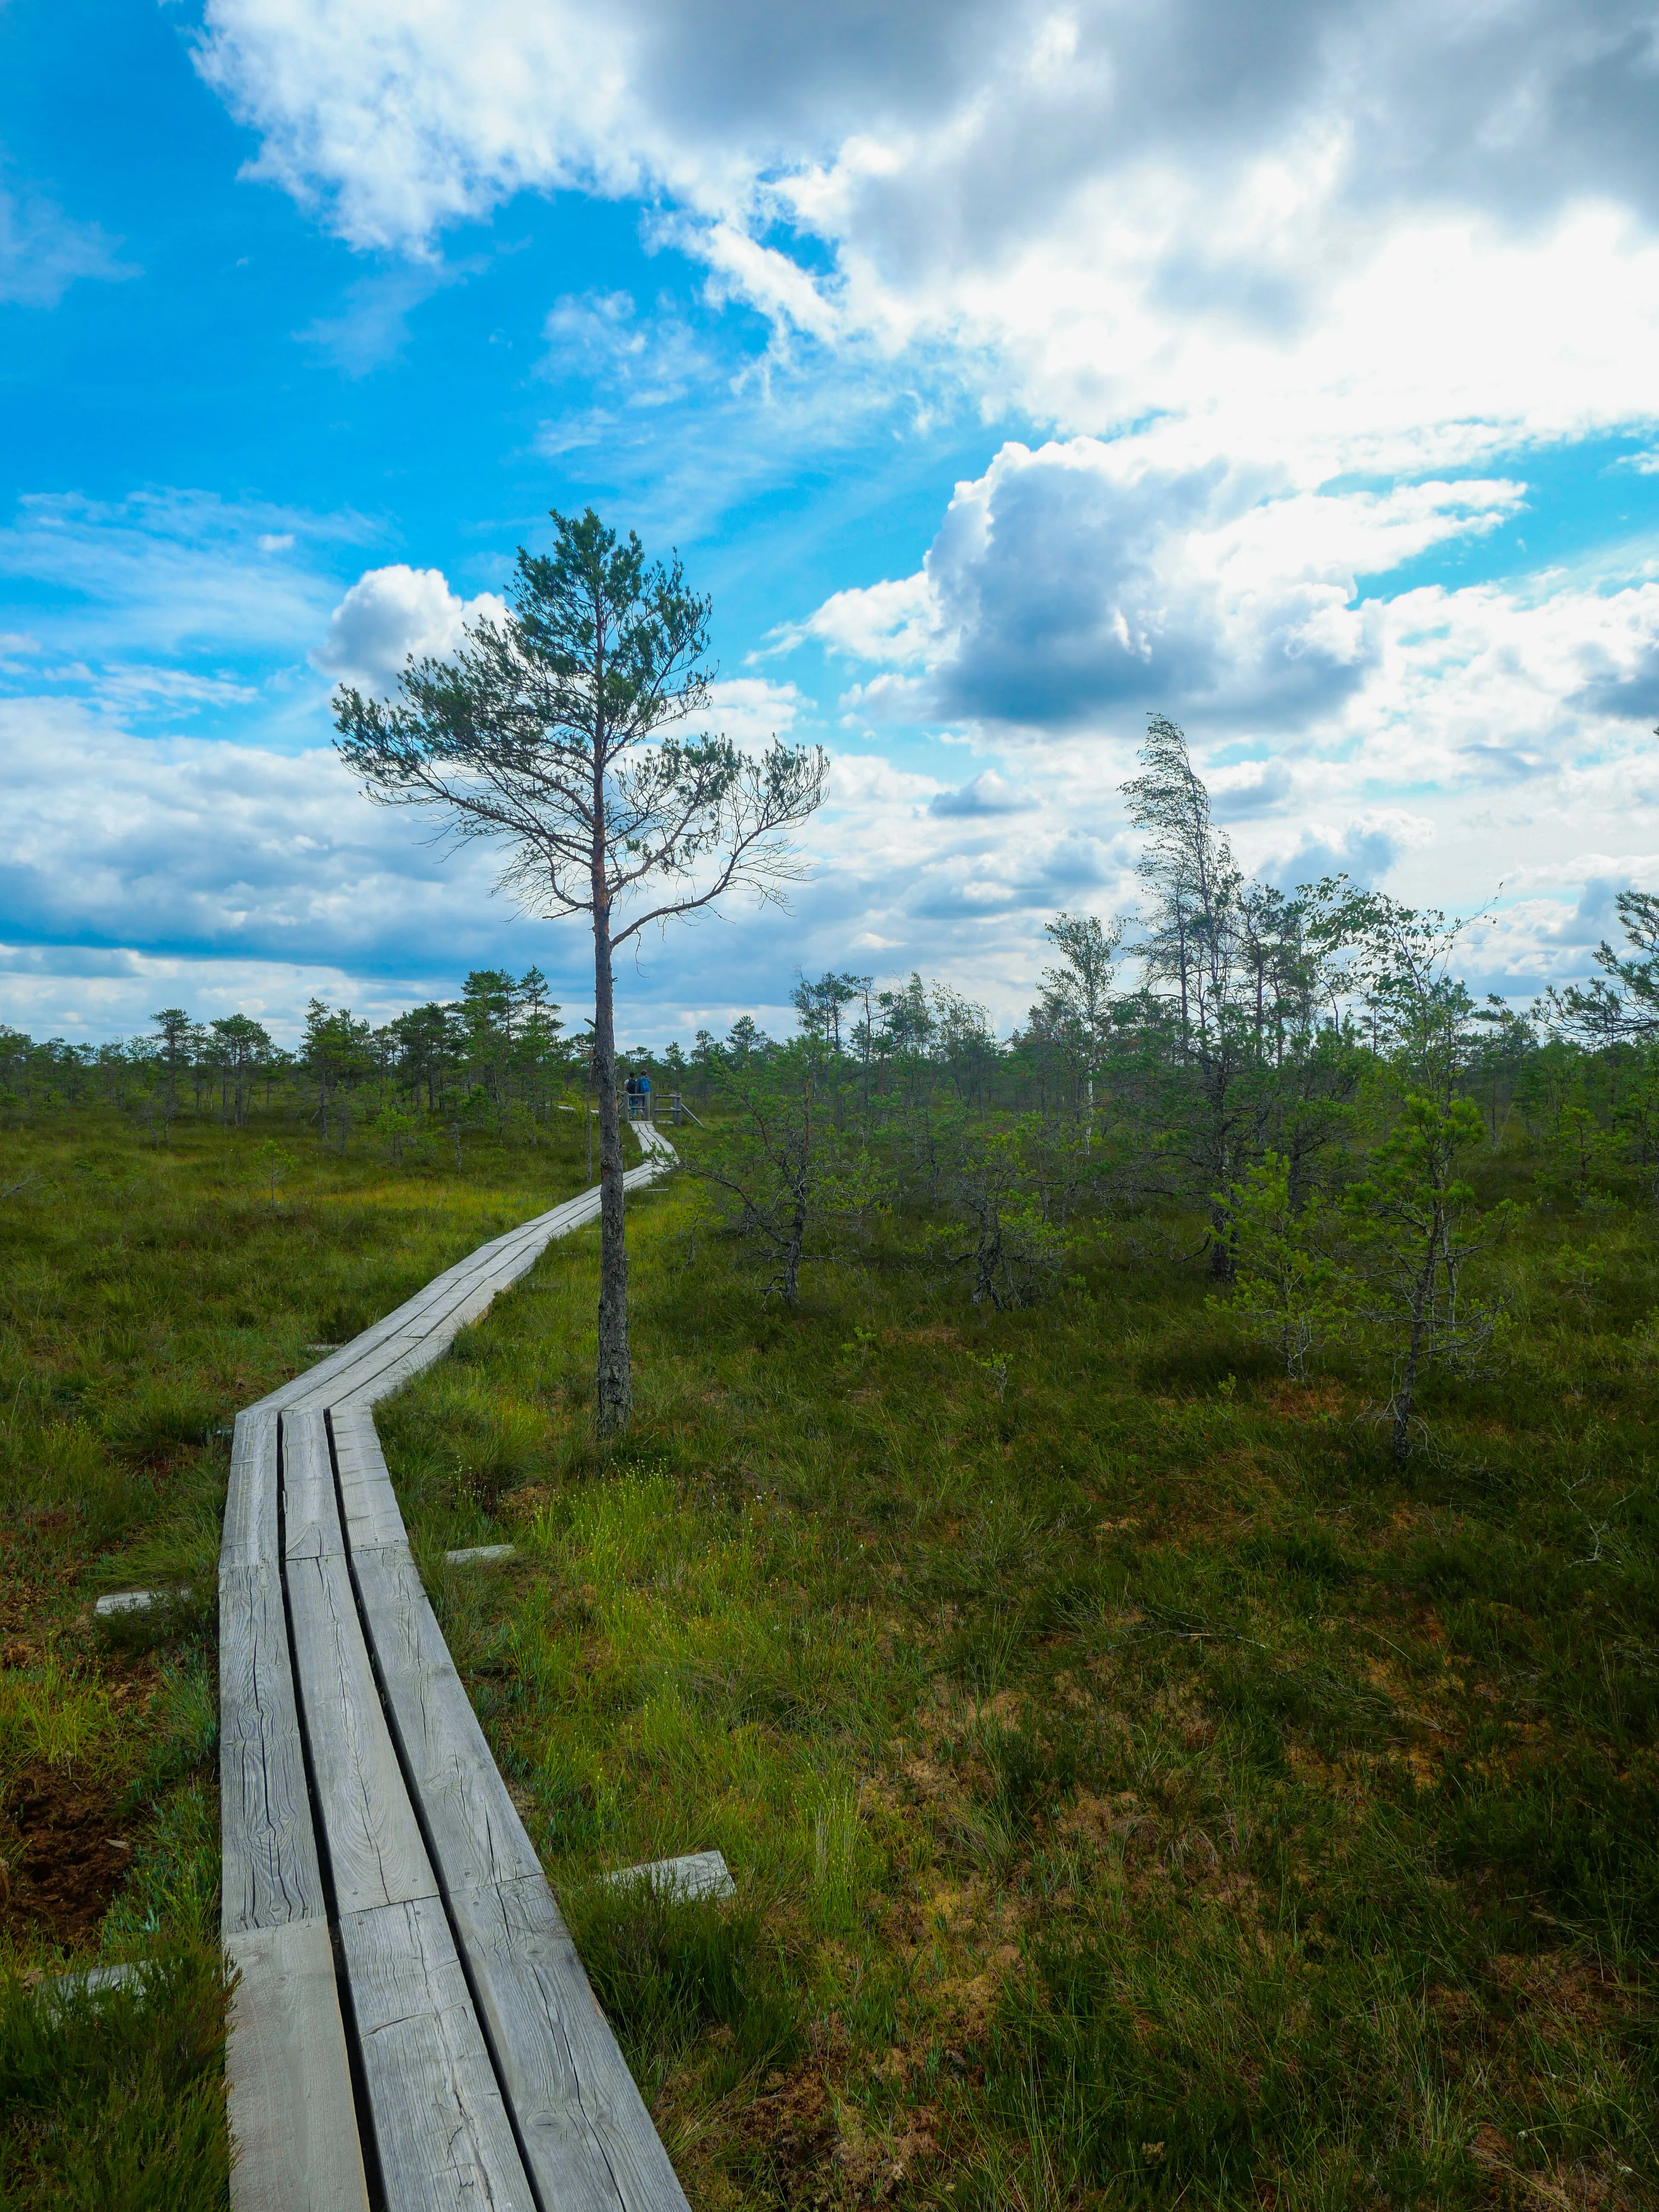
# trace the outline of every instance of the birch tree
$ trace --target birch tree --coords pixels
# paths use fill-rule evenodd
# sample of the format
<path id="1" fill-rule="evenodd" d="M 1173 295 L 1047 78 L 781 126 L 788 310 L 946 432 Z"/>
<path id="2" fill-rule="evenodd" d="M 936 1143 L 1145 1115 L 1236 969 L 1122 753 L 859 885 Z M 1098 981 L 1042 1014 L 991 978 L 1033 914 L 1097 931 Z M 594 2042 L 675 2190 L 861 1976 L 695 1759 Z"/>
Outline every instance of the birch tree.
<path id="1" fill-rule="evenodd" d="M 636 535 L 620 540 L 590 507 L 580 518 L 553 514 L 556 544 L 546 556 L 520 550 L 506 619 L 473 623 L 452 659 L 410 660 L 393 704 L 368 700 L 348 687 L 337 695 L 337 747 L 373 799 L 428 810 L 457 841 L 490 840 L 505 848 L 498 885 L 538 917 L 586 916 L 592 928 L 595 981 L 593 1063 L 599 1116 L 602 1244 L 595 1421 L 602 1437 L 623 1429 L 631 1413 L 623 1160 L 617 1090 L 613 967 L 617 951 L 647 928 L 707 908 L 739 884 L 781 903 L 783 883 L 804 871 L 784 833 L 819 805 L 828 766 L 823 751 L 773 744 L 756 757 L 720 736 L 689 731 L 710 708 L 709 603 L 689 589 L 678 559 L 649 564 Z"/>

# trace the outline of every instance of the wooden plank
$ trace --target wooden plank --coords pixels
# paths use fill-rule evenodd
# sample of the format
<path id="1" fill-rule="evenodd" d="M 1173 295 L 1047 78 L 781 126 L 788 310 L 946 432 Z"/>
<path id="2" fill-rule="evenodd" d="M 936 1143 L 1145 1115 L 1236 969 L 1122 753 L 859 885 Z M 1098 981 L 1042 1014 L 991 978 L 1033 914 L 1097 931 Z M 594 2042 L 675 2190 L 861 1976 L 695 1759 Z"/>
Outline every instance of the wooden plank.
<path id="1" fill-rule="evenodd" d="M 347 1399 L 331 1401 L 333 1406 L 370 1407 L 393 1393 L 441 1357 L 447 1344 L 447 1338 L 434 1340 L 429 1346 L 417 1345 L 356 1386 Z"/>
<path id="2" fill-rule="evenodd" d="M 188 1602 L 191 1595 L 190 1585 L 178 1585 L 159 1590 L 133 1590 L 106 1594 L 95 1600 L 94 1609 L 94 1618 L 106 1619 Z"/>
<path id="3" fill-rule="evenodd" d="M 361 1554 L 353 1562 L 387 1710 L 443 1892 L 540 1874 L 540 1862 L 512 1802 L 407 1550 L 386 1549 Z"/>
<path id="4" fill-rule="evenodd" d="M 449 1901 L 499 2073 L 518 2124 L 524 2154 L 544 2205 L 561 2212 L 688 2212 L 684 2195 L 592 1990 L 544 1878 L 539 1873 L 521 1881 L 455 1893 Z"/>
<path id="5" fill-rule="evenodd" d="M 409 1299 L 325 1361 L 264 1397 L 251 1411 L 278 1409 L 292 1402 L 295 1391 L 307 1390 L 342 1372 L 347 1363 L 383 1336 L 422 1332 L 426 1316 L 443 1304 L 456 1285 L 527 1248 L 533 1257 L 551 1240 L 598 1214 L 600 1196 L 596 1185 L 479 1248 L 426 1284 Z M 650 1179 L 662 1170 L 649 1162 L 623 1177 L 629 1187 Z"/>
<path id="6" fill-rule="evenodd" d="M 422 1339 L 401 1329 L 396 1333 L 377 1332 L 371 1342 L 355 1340 L 345 1354 L 327 1364 L 327 1371 L 315 1370 L 290 1387 L 288 1410 L 319 1412 L 345 1401 L 365 1386 L 372 1384 L 383 1370 L 404 1358 Z"/>
<path id="7" fill-rule="evenodd" d="M 259 1401 L 255 1411 L 331 1407 L 347 1397 L 362 1395 L 366 1402 L 383 1395 L 438 1357 L 457 1330 L 486 1308 L 490 1297 L 457 1317 L 489 1281 L 491 1297 L 532 1267 L 548 1243 L 598 1217 L 600 1196 L 596 1186 L 477 1250 L 422 1288 L 415 1296 L 326 1359 Z M 643 1188 L 664 1170 L 657 1159 L 650 1159 L 623 1176 L 625 1188 Z M 417 1340 L 424 1348 L 420 1356 L 402 1361 L 410 1346 L 394 1340 Z M 388 1371 L 388 1362 L 401 1360 L 395 1375 Z"/>
<path id="8" fill-rule="evenodd" d="M 538 2212 L 441 1904 L 432 1899 L 343 1916 L 339 1933 L 388 2212 Z"/>
<path id="9" fill-rule="evenodd" d="M 325 1839 L 337 1910 L 342 1915 L 436 1894 L 437 1885 L 407 1794 L 374 1682 L 344 1559 L 337 1554 L 289 1560 L 288 1589 L 301 1717 L 316 1784 L 316 1812 Z"/>
<path id="10" fill-rule="evenodd" d="M 343 1548 L 326 1429 L 322 1412 L 285 1412 L 281 1421 L 282 1499 L 284 1531 L 284 1553 L 287 1560 L 342 1553 Z"/>
<path id="11" fill-rule="evenodd" d="M 728 1897 L 735 1894 L 735 1885 L 722 1853 L 715 1849 L 696 1853 L 685 1854 L 612 1872 L 603 1877 L 606 1884 L 616 1888 L 640 1885 L 684 1901 L 703 1896 Z"/>
<path id="12" fill-rule="evenodd" d="M 275 1562 L 277 1557 L 278 1422 L 273 1414 L 243 1411 L 236 1416 L 220 1561 L 222 1568 Z"/>
<path id="13" fill-rule="evenodd" d="M 325 1899 L 305 1771 L 279 1569 L 272 1565 L 228 1569 L 220 1576 L 220 1673 L 222 1910 L 225 1934 L 325 1916 Z"/>
<path id="14" fill-rule="evenodd" d="M 321 1921 L 297 1921 L 283 1927 L 240 1932 L 227 1942 L 228 1956 L 241 1976 L 231 2001 L 227 2059 L 228 2118 L 236 2160 L 229 2184 L 233 2212 L 368 2212 L 368 2200 L 329 1930 Z"/>
<path id="15" fill-rule="evenodd" d="M 369 1408 L 354 1402 L 332 1413 L 330 1420 L 338 1478 L 339 1496 L 349 1550 L 354 1553 L 386 1545 L 406 1547 L 407 1534 Z"/>

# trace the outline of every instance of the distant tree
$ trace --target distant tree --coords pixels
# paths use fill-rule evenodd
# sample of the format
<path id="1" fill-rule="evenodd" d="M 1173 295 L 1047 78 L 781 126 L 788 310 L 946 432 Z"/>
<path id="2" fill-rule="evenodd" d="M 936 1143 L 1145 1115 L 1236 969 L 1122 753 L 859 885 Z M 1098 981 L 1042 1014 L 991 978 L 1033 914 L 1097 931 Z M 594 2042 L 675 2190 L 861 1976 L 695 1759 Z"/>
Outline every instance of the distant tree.
<path id="1" fill-rule="evenodd" d="M 515 992 L 516 1028 L 513 1049 L 514 1062 L 522 1077 L 532 1119 L 543 1109 L 551 1073 L 562 1064 L 563 1055 L 558 1042 L 563 1026 L 558 1017 L 562 1009 L 549 996 L 546 977 L 533 965 L 520 981 Z"/>
<path id="2" fill-rule="evenodd" d="M 1457 1171 L 1461 1155 L 1481 1142 L 1485 1133 L 1480 1109 L 1468 1097 L 1444 1100 L 1415 1091 L 1407 1094 L 1394 1130 L 1369 1156 L 1364 1177 L 1345 1193 L 1344 1204 L 1359 1249 L 1361 1316 L 1380 1332 L 1394 1352 L 1393 1385 L 1388 1406 L 1394 1458 L 1402 1462 L 1410 1455 L 1416 1394 L 1422 1374 L 1432 1365 L 1455 1370 L 1474 1366 L 1489 1343 L 1500 1317 L 1495 1307 L 1470 1300 L 1463 1280 L 1468 1261 L 1509 1224 L 1514 1211 L 1506 1202 L 1471 1228 L 1476 1194 Z"/>
<path id="3" fill-rule="evenodd" d="M 436 1112 L 439 1092 L 458 1047 L 453 1018 L 441 1005 L 428 1002 L 395 1018 L 389 1026 L 395 1050 L 397 1073 L 418 1106 L 424 1090 L 427 1111 Z"/>
<path id="4" fill-rule="evenodd" d="M 239 1013 L 211 1022 L 210 1050 L 222 1084 L 221 1111 L 239 1127 L 246 1124 L 247 1106 L 257 1076 L 271 1049 L 272 1039 L 263 1025 L 251 1018 Z"/>
<path id="5" fill-rule="evenodd" d="M 585 914 L 592 927 L 595 964 L 594 1070 L 600 1118 L 601 1259 L 595 1419 L 602 1436 L 623 1428 L 631 1413 L 623 1160 L 617 1088 L 613 967 L 617 950 L 650 926 L 702 910 L 739 884 L 774 900 L 801 866 L 782 834 L 820 804 L 828 766 L 823 752 L 773 744 L 757 759 L 720 736 L 678 736 L 674 730 L 709 708 L 708 602 L 689 591 L 678 560 L 649 566 L 636 535 L 622 543 L 590 507 L 579 519 L 555 514 L 556 549 L 546 557 L 520 550 L 506 620 L 473 624 L 453 659 L 409 663 L 396 705 L 367 700 L 349 687 L 336 695 L 339 749 L 373 799 L 434 810 L 457 839 L 499 839 L 507 848 L 500 884 L 541 916 Z"/>
<path id="6" fill-rule="evenodd" d="M 791 1308 L 797 1304 L 802 1263 L 828 1255 L 809 1249 L 809 1236 L 818 1229 L 845 1166 L 836 1150 L 835 1131 L 823 1099 L 827 1057 L 821 1038 L 808 1035 L 768 1054 L 750 1051 L 728 1066 L 720 1082 L 723 1121 L 693 1159 L 691 1172 L 720 1197 L 729 1228 L 763 1250 L 776 1267 L 763 1295 L 777 1294 Z"/>
<path id="7" fill-rule="evenodd" d="M 344 1152 L 349 1133 L 351 1093 L 369 1072 L 369 1024 L 354 1018 L 349 1009 L 334 1010 L 314 998 L 309 1000 L 301 1060 L 316 1090 L 320 1141 L 327 1142 L 331 1122 Z"/>
<path id="8" fill-rule="evenodd" d="M 178 1109 L 178 1077 L 188 1064 L 190 1040 L 196 1026 L 186 1011 L 176 1007 L 161 1010 L 152 1018 L 161 1033 L 159 1042 L 159 1062 L 162 1073 L 164 1094 L 169 1115 Z"/>
<path id="9" fill-rule="evenodd" d="M 799 978 L 790 997 L 805 1031 L 821 1039 L 832 1054 L 839 1055 L 842 1049 L 842 1011 L 860 997 L 869 979 L 827 972 L 816 984 Z"/>
<path id="10" fill-rule="evenodd" d="M 1042 971 L 1041 1006 L 1032 1010 L 1033 1022 L 1070 1045 L 1083 1072 L 1091 1125 L 1093 1118 L 1095 1077 L 1108 1050 L 1113 1030 L 1112 986 L 1115 973 L 1115 953 L 1124 934 L 1125 924 L 1115 918 L 1109 926 L 1093 915 L 1076 916 L 1063 911 L 1045 925 L 1044 932 L 1060 957 L 1056 965 Z"/>
<path id="11" fill-rule="evenodd" d="M 1307 1360 L 1322 1338 L 1334 1334 L 1346 1322 L 1351 1302 L 1351 1287 L 1331 1250 L 1328 1226 L 1317 1200 L 1298 1210 L 1293 1204 L 1288 1163 L 1271 1151 L 1244 1176 L 1232 1196 L 1236 1260 L 1234 1279 L 1224 1298 L 1211 1298 L 1212 1306 L 1229 1312 L 1274 1349 L 1291 1379 L 1305 1379 Z"/>
<path id="12" fill-rule="evenodd" d="M 1259 1154 L 1268 1104 L 1257 1081 L 1261 1056 L 1249 1019 L 1253 980 L 1246 913 L 1247 884 L 1225 837 L 1213 825 L 1208 793 L 1192 765 L 1182 731 L 1162 714 L 1152 716 L 1141 752 L 1142 775 L 1123 786 L 1131 822 L 1146 840 L 1138 869 L 1151 907 L 1146 936 L 1135 949 L 1144 963 L 1149 1006 L 1170 1032 L 1175 1060 L 1186 1076 L 1185 1144 L 1200 1185 L 1210 1194 L 1212 1273 L 1221 1281 L 1231 1279 L 1233 1261 L 1229 1194 Z M 1169 1102 L 1172 1121 L 1180 1114 L 1181 1091 Z"/>

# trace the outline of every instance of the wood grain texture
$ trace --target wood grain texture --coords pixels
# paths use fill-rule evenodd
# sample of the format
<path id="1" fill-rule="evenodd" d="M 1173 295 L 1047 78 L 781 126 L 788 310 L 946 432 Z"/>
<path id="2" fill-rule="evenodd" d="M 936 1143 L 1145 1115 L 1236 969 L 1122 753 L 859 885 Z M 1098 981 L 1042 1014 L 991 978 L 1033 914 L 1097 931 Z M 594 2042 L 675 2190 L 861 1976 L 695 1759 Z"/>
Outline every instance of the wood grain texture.
<path id="1" fill-rule="evenodd" d="M 590 1986 L 544 1877 L 538 1873 L 520 1881 L 453 1894 L 451 1909 L 504 2088 L 517 2118 L 524 2153 L 544 2205 L 571 2212 L 688 2212 L 684 2192 Z"/>
<path id="2" fill-rule="evenodd" d="M 284 1533 L 284 1554 L 287 1560 L 341 1554 L 343 1548 L 326 1427 L 322 1412 L 285 1412 L 281 1419 L 282 1496 Z"/>
<path id="3" fill-rule="evenodd" d="M 618 1870 L 604 1876 L 605 1882 L 615 1888 L 640 1885 L 665 1894 L 688 1900 L 703 1896 L 726 1897 L 735 1894 L 736 1887 L 722 1853 L 714 1849 L 701 1852 L 681 1855 Z"/>
<path id="4" fill-rule="evenodd" d="M 240 2154 L 233 2184 L 234 2212 L 361 2212 L 368 2199 L 322 1885 L 325 1856 L 387 2211 L 685 2212 L 683 2195 L 589 1987 L 414 1570 L 369 1408 L 429 1364 L 560 1236 L 598 1217 L 596 1188 L 492 1241 L 434 1279 L 393 1313 L 238 1417 L 221 1559 L 221 1705 L 226 1943 L 244 1977 L 233 2007 L 228 2064 L 231 2120 Z M 653 1181 L 672 1150 L 636 1128 L 649 1158 L 623 1179 L 629 1190 Z M 484 2017 L 476 2010 L 439 1886 L 454 1910 Z M 532 2195 L 501 2089 L 505 2081 L 538 2183 Z M 367 1616 L 393 1721 L 390 1726 L 362 1626 Z M 302 1740 L 317 1790 L 309 1803 Z"/>
<path id="5" fill-rule="evenodd" d="M 424 1340 L 417 1334 L 402 1330 L 383 1334 L 371 1345 L 355 1344 L 329 1365 L 330 1372 L 301 1378 L 292 1389 L 289 1410 L 323 1411 L 349 1401 L 360 1390 L 372 1388 L 384 1373 L 416 1352 Z"/>
<path id="6" fill-rule="evenodd" d="M 279 1568 L 273 1563 L 222 1571 L 219 1578 L 222 1883 L 222 1923 L 226 1934 L 325 1916 L 324 1893 L 305 1771 Z"/>
<path id="7" fill-rule="evenodd" d="M 550 1241 L 598 1218 L 600 1198 L 597 1186 L 485 1245 L 434 1279 L 391 1314 L 324 1360 L 258 1401 L 253 1411 L 333 1408 L 349 1398 L 374 1403 L 441 1355 L 459 1328 L 484 1310 L 495 1295 L 532 1266 Z M 623 1177 L 629 1191 L 649 1184 L 675 1162 L 672 1146 L 659 1131 L 640 1139 L 649 1157 Z"/>
<path id="8" fill-rule="evenodd" d="M 227 2063 L 228 2114 L 234 2154 L 230 2191 L 233 2212 L 368 2212 L 368 2202 L 329 1929 L 321 1921 L 297 1921 L 283 1927 L 246 1931 L 227 1941 L 227 1955 L 241 1977 L 232 1997 Z"/>
<path id="9" fill-rule="evenodd" d="M 384 1546 L 407 1548 L 406 1532 L 369 1407 L 350 1403 L 331 1416 L 339 1495 L 349 1547 L 353 1554 Z"/>
<path id="10" fill-rule="evenodd" d="M 537 2212 L 443 1907 L 435 1900 L 422 1900 L 342 1917 L 340 1935 L 388 2212 Z"/>
<path id="11" fill-rule="evenodd" d="M 316 1784 L 316 1814 L 325 1839 L 337 1910 L 342 1915 L 436 1894 L 437 1883 L 414 1816 L 372 1674 L 345 1559 L 334 1555 L 289 1560 L 288 1593 L 301 1716 Z"/>
<path id="12" fill-rule="evenodd" d="M 243 1412 L 236 1416 L 220 1561 L 222 1569 L 275 1562 L 277 1558 L 278 1425 L 275 1413 Z"/>
<path id="13" fill-rule="evenodd" d="M 540 1863 L 509 1796 L 407 1550 L 386 1548 L 359 1555 L 353 1564 L 389 1715 L 443 1892 L 540 1875 Z"/>

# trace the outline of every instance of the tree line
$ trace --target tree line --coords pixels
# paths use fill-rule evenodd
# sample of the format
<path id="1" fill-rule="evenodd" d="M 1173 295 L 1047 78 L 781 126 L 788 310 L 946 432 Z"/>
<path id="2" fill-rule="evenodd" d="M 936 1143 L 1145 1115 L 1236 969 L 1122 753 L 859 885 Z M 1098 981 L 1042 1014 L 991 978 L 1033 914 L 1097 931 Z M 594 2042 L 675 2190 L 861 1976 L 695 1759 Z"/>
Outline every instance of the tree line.
<path id="1" fill-rule="evenodd" d="M 0 1112 L 9 1118 L 58 1105 L 106 1104 L 135 1115 L 164 1142 L 171 1122 L 182 1112 L 242 1127 L 256 1106 L 311 1122 L 320 1140 L 345 1147 L 356 1130 L 418 1130 L 422 1121 L 454 1121 L 533 1134 L 560 1097 L 586 1075 L 587 1047 L 567 1034 L 544 976 L 533 967 L 520 979 L 496 969 L 470 972 L 456 1000 L 416 1006 L 379 1027 L 313 998 L 296 1049 L 277 1045 L 264 1024 L 243 1012 L 201 1023 L 179 1006 L 160 1010 L 148 1035 L 92 1046 L 35 1039 L 0 1026 Z"/>
<path id="2" fill-rule="evenodd" d="M 711 1133 L 692 1152 L 717 1224 L 755 1249 L 767 1292 L 797 1303 L 804 1269 L 815 1261 L 857 1261 L 882 1216 L 906 1223 L 912 1255 L 959 1272 L 974 1302 L 1013 1306 L 1060 1289 L 1103 1231 L 1208 1269 L 1214 1304 L 1266 1340 L 1294 1377 L 1327 1346 L 1363 1350 L 1382 1364 L 1395 1453 L 1412 1450 L 1421 1378 L 1431 1370 L 1473 1372 L 1489 1357 L 1505 1317 L 1482 1258 L 1520 1226 L 1521 1206 L 1477 1170 L 1500 1152 L 1529 1159 L 1527 1202 L 1572 1220 L 1659 1197 L 1659 902 L 1633 891 L 1618 902 L 1626 947 L 1601 946 L 1592 982 L 1546 995 L 1526 1014 L 1472 992 L 1458 971 L 1471 924 L 1407 906 L 1336 875 L 1285 893 L 1239 868 L 1176 726 L 1155 716 L 1125 799 L 1143 842 L 1135 917 L 1060 914 L 1046 925 L 1051 957 L 1024 1022 L 1000 1040 L 983 1006 L 917 975 L 888 990 L 848 970 L 797 985 L 798 1036 L 777 1042 L 742 1024 L 707 1060 Z"/>

